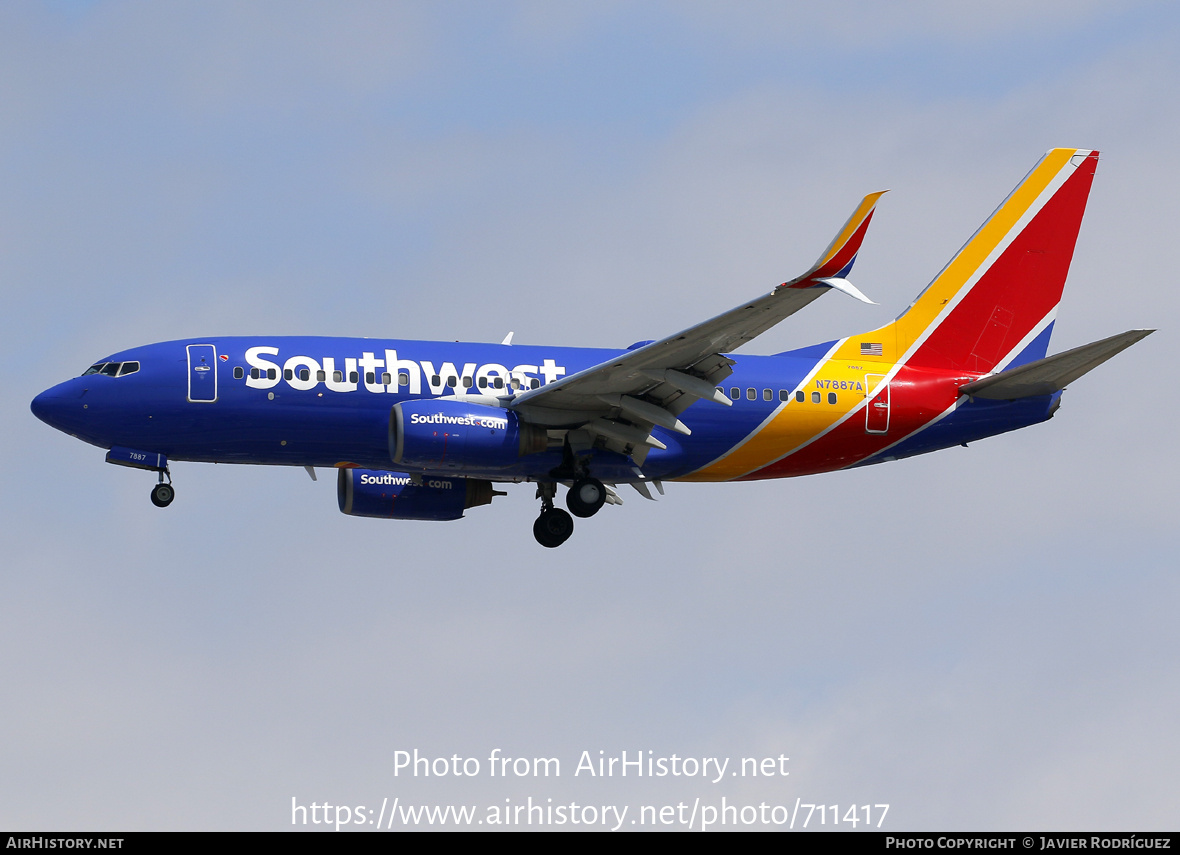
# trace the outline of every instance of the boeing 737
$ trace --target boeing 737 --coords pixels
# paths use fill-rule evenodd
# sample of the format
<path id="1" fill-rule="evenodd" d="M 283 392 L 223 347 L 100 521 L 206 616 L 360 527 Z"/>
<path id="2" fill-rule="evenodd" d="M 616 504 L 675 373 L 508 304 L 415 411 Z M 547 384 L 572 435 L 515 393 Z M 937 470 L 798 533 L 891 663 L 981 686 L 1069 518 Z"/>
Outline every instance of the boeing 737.
<path id="1" fill-rule="evenodd" d="M 1098 159 L 1098 151 L 1055 148 L 1045 156 L 909 307 L 894 322 L 868 332 L 768 356 L 734 355 L 735 350 L 831 290 L 869 302 L 848 279 L 881 192 L 866 196 L 812 269 L 761 296 L 671 336 L 618 350 L 512 345 L 511 334 L 500 345 L 322 337 L 213 337 L 154 344 L 114 353 L 35 398 L 31 410 L 45 423 L 107 451 L 106 462 L 159 473 L 150 499 L 162 508 L 174 500 L 170 463 L 188 461 L 277 465 L 337 468 L 339 510 L 348 515 L 410 520 L 452 520 L 500 495 L 498 484 L 533 482 L 542 509 L 532 528 L 539 544 L 556 548 L 573 533 L 573 517 L 590 518 L 606 504 L 623 504 L 615 488 L 628 484 L 647 499 L 667 481 L 729 481 L 791 477 L 885 462 L 962 444 L 1045 421 L 1055 413 L 1064 387 L 1152 331 L 1133 330 L 1051 356 L 1046 352 Z M 555 504 L 561 486 L 569 513 Z"/>

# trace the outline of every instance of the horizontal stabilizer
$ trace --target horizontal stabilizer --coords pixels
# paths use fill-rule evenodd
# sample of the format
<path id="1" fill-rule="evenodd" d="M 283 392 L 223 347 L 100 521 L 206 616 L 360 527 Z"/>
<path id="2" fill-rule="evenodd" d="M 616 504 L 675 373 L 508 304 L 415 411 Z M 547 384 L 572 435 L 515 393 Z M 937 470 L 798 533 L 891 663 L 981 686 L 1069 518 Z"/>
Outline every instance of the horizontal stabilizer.
<path id="1" fill-rule="evenodd" d="M 1023 365 L 1011 370 L 977 380 L 962 387 L 961 392 L 972 397 L 994 400 L 1011 400 L 1046 395 L 1063 390 L 1067 385 L 1148 335 L 1155 330 L 1132 330 Z"/>

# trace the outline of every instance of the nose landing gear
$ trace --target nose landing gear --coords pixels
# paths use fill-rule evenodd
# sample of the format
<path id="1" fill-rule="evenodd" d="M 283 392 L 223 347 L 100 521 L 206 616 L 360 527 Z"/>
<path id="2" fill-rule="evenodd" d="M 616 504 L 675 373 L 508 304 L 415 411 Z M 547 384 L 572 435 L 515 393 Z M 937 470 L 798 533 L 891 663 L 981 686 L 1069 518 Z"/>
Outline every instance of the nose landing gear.
<path id="1" fill-rule="evenodd" d="M 163 453 L 151 452 L 113 445 L 106 454 L 106 462 L 113 464 L 141 470 L 154 471 L 158 473 L 158 482 L 151 492 L 151 502 L 157 507 L 167 507 L 175 498 L 175 491 L 172 485 L 167 456 Z"/>
<path id="2" fill-rule="evenodd" d="M 171 483 L 170 473 L 168 473 L 168 483 L 163 482 L 167 469 L 160 470 L 159 477 L 159 483 L 151 490 L 151 500 L 154 506 L 162 508 L 171 504 L 175 496 L 175 491 Z"/>

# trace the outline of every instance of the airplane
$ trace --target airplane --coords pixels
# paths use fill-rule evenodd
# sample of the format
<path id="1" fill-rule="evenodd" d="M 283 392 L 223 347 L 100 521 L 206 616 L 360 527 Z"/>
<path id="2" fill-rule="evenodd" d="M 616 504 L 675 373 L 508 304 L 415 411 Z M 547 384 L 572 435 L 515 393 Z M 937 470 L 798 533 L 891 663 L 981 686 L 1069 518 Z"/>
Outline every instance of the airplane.
<path id="1" fill-rule="evenodd" d="M 623 501 L 615 488 L 627 483 L 649 500 L 668 481 L 712 482 L 792 477 L 881 463 L 954 446 L 1046 421 L 1055 414 L 1065 386 L 1154 331 L 1140 328 L 1047 357 L 1048 345 L 1098 159 L 1098 151 L 1063 148 L 1050 150 L 898 319 L 875 330 L 773 355 L 734 355 L 734 351 L 831 290 L 871 303 L 848 279 L 882 192 L 867 195 L 811 269 L 747 303 L 661 340 L 639 342 L 623 350 L 513 345 L 511 332 L 501 344 L 318 337 L 214 337 L 157 343 L 112 354 L 36 397 L 30 407 L 39 420 L 106 451 L 106 462 L 157 473 L 151 502 L 165 508 L 174 499 L 170 463 L 184 461 L 301 466 L 315 479 L 317 466 L 336 468 L 339 510 L 353 516 L 414 520 L 453 520 L 505 493 L 494 488 L 510 483 L 533 482 L 542 507 L 532 529 L 542 547 L 558 547 L 572 535 L 574 522 Z M 556 506 L 557 488 L 565 487 L 566 511 Z"/>

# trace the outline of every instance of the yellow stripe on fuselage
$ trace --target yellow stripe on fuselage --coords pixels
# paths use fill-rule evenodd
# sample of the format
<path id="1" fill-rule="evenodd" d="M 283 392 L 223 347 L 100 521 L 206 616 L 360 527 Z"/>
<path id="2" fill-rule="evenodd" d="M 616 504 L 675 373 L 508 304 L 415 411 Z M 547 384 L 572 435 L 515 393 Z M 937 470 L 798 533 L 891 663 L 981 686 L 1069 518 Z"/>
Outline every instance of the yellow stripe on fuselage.
<path id="1" fill-rule="evenodd" d="M 747 442 L 716 462 L 680 480 L 703 481 L 725 481 L 745 475 L 798 449 L 829 429 L 865 400 L 866 384 L 865 373 L 883 374 L 879 363 L 864 361 L 842 363 L 833 359 L 820 363 L 820 369 L 795 390 L 805 392 L 805 401 L 797 402 L 793 393 L 791 400 L 779 408 L 768 422 L 748 438 Z M 829 403 L 829 394 L 836 394 L 836 403 Z M 820 402 L 813 402 L 813 393 L 819 393 Z"/>

